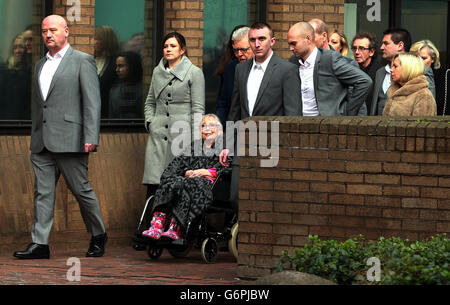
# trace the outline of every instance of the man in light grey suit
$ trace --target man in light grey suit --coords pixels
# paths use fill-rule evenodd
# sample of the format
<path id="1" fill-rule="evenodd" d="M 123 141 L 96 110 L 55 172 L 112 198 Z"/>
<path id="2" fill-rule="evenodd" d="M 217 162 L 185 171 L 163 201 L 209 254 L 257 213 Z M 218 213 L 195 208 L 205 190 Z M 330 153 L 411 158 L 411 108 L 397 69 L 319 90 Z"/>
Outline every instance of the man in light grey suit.
<path id="1" fill-rule="evenodd" d="M 34 197 L 34 221 L 31 232 L 32 242 L 25 251 L 16 251 L 13 256 L 22 259 L 36 259 L 49 258 L 49 238 L 54 216 L 55 190 L 59 175 L 63 175 L 69 188 L 79 203 L 82 216 L 88 231 L 93 235 L 86 257 L 98 257 L 104 255 L 104 248 L 107 238 L 98 200 L 88 180 L 88 153 L 95 151 L 99 140 L 100 118 L 100 93 L 94 58 L 90 55 L 75 50 L 68 44 L 69 29 L 63 17 L 54 15 L 45 18 L 42 24 L 42 37 L 49 51 L 46 56 L 37 63 L 35 68 L 31 144 L 31 162 L 35 174 Z"/>
<path id="2" fill-rule="evenodd" d="M 288 33 L 288 41 L 289 47 L 293 54 L 290 61 L 298 67 L 297 73 L 300 75 L 303 106 L 303 116 L 337 116 L 345 114 L 351 116 L 357 115 L 367 96 L 367 94 L 372 85 L 372 80 L 355 65 L 352 64 L 338 52 L 317 48 L 315 44 L 314 29 L 309 23 L 303 22 L 299 22 L 291 27 Z"/>
<path id="3" fill-rule="evenodd" d="M 392 59 L 396 53 L 400 53 L 409 52 L 412 40 L 408 30 L 400 28 L 392 28 L 383 32 L 383 40 L 380 49 L 382 52 L 382 58 L 388 62 L 388 64 L 378 69 L 376 73 L 371 103 L 369 111 L 369 115 L 376 116 L 382 115 L 387 99 L 387 91 L 391 84 L 391 76 L 390 67 Z M 435 98 L 435 85 L 433 72 L 430 67 L 426 66 L 425 75 L 429 84 L 428 88 Z"/>

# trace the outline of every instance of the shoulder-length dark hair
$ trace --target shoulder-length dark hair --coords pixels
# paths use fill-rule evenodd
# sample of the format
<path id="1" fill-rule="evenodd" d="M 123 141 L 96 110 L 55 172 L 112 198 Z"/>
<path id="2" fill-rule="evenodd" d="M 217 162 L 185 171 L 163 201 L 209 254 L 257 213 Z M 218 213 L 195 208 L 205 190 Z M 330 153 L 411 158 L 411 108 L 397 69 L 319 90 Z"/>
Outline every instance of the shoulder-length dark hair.
<path id="1" fill-rule="evenodd" d="M 178 32 L 173 32 L 169 33 L 164 37 L 163 42 L 163 48 L 165 43 L 169 38 L 175 38 L 180 46 L 180 48 L 185 50 L 184 55 L 187 56 L 188 56 L 186 41 L 183 35 Z"/>
<path id="2" fill-rule="evenodd" d="M 126 80 L 130 82 L 137 83 L 142 81 L 143 77 L 143 70 L 141 57 L 138 53 L 130 51 L 125 51 L 117 54 L 117 57 L 124 57 L 128 66 L 128 72 L 129 70 L 128 76 Z"/>
<path id="3" fill-rule="evenodd" d="M 225 71 L 226 65 L 231 61 L 237 58 L 234 53 L 233 50 L 233 35 L 235 31 L 241 28 L 247 26 L 245 25 L 237 25 L 232 31 L 229 37 L 228 41 L 226 45 L 225 51 L 221 58 L 218 66 L 214 74 L 214 75 L 219 76 L 223 75 Z"/>

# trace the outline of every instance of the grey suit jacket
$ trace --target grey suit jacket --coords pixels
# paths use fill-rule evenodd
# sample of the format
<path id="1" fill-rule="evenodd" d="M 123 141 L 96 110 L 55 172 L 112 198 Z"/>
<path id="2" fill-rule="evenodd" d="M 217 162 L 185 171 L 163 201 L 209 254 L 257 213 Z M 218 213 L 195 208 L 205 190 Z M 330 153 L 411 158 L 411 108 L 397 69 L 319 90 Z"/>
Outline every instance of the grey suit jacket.
<path id="1" fill-rule="evenodd" d="M 376 73 L 374 86 L 373 91 L 372 102 L 369 109 L 368 114 L 372 116 L 381 115 L 383 114 L 378 112 L 378 108 L 383 108 L 388 98 L 381 100 L 379 98 L 379 94 L 382 89 L 382 85 L 387 72 L 384 65 L 383 67 L 379 68 Z M 426 77 L 429 84 L 428 89 L 432 92 L 434 98 L 436 98 L 434 76 L 432 69 L 426 65 L 425 73 L 424 73 Z"/>
<path id="2" fill-rule="evenodd" d="M 297 116 L 302 115 L 302 104 L 300 83 L 298 71 L 297 67 L 273 54 L 265 72 L 258 93 L 252 114 L 252 116 Z M 253 58 L 237 65 L 235 73 L 232 101 L 228 118 L 229 121 L 237 121 L 250 116 L 249 112 L 247 94 L 247 85 L 248 79 L 253 63 Z"/>
<path id="3" fill-rule="evenodd" d="M 33 153 L 40 153 L 45 147 L 50 151 L 59 153 L 66 152 L 84 152 L 84 144 L 88 143 L 98 145 L 99 139 L 101 102 L 98 77 L 96 71 L 96 65 L 93 56 L 73 49 L 69 47 L 53 77 L 46 101 L 42 95 L 39 82 L 39 77 L 44 64 L 47 60 L 45 56 L 35 65 L 32 122 L 32 130 L 30 147 Z"/>
<path id="4" fill-rule="evenodd" d="M 352 116 L 357 115 L 366 98 L 369 91 L 372 85 L 372 79 L 362 71 L 337 52 L 318 48 L 318 54 L 315 62 L 313 79 L 314 83 L 314 90 L 320 116 L 332 116 L 347 115 Z M 293 55 L 289 61 L 299 66 L 299 60 Z M 353 87 L 350 91 L 348 87 Z"/>

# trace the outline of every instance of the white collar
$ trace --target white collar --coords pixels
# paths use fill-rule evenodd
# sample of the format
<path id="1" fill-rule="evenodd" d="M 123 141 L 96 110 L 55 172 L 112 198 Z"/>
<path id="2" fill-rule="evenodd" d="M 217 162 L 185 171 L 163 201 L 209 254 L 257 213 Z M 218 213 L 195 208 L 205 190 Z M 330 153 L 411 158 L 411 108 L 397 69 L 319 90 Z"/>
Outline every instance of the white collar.
<path id="1" fill-rule="evenodd" d="M 48 60 L 53 60 L 57 58 L 63 58 L 70 46 L 70 44 L 67 44 L 65 47 L 58 52 L 52 57 L 50 53 L 51 52 L 47 52 L 46 56 Z"/>
<path id="2" fill-rule="evenodd" d="M 316 47 L 315 46 L 312 52 L 305 61 L 304 63 L 301 58 L 299 61 L 300 65 L 307 67 L 314 65 L 317 57 L 318 52 L 318 48 Z"/>
<path id="3" fill-rule="evenodd" d="M 389 74 L 391 74 L 391 71 L 390 64 L 387 64 L 385 67 L 386 72 Z"/>
<path id="4" fill-rule="evenodd" d="M 272 49 L 271 52 L 271 54 L 269 56 L 265 61 L 261 63 L 257 63 L 254 57 L 253 60 L 253 64 L 252 69 L 256 67 L 254 66 L 260 66 L 262 69 L 264 73 L 274 53 Z"/>

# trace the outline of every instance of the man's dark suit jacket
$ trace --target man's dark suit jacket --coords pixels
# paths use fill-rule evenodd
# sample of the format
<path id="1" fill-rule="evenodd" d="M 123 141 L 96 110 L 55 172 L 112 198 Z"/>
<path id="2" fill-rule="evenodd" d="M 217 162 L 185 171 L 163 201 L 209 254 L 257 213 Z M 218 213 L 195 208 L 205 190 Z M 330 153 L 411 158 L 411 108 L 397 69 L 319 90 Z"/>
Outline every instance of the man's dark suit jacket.
<path id="1" fill-rule="evenodd" d="M 236 66 L 239 62 L 237 58 L 228 63 L 225 69 L 223 77 L 223 83 L 218 100 L 217 99 L 216 113 L 220 120 L 223 126 L 225 127 L 231 105 L 231 101 L 232 97 L 234 82 L 234 78 Z"/>
<path id="2" fill-rule="evenodd" d="M 297 116 L 302 115 L 302 104 L 300 82 L 298 71 L 296 66 L 282 59 L 274 53 L 265 72 L 258 93 L 252 114 L 252 116 Z M 253 59 L 240 63 L 236 67 L 232 99 L 228 120 L 231 121 L 238 121 L 250 116 L 249 112 L 247 94 L 247 84 L 249 75 L 253 65 Z"/>

